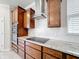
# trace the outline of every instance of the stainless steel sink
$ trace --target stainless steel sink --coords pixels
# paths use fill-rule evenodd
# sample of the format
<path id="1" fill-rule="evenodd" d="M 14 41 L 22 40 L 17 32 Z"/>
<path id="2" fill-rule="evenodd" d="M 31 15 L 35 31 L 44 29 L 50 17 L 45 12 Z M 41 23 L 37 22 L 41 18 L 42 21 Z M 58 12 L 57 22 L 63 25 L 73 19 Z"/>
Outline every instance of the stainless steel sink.
<path id="1" fill-rule="evenodd" d="M 35 41 L 36 42 L 43 43 L 43 44 L 47 42 L 49 39 L 45 38 L 33 37 L 29 38 L 26 39 L 28 40 Z"/>

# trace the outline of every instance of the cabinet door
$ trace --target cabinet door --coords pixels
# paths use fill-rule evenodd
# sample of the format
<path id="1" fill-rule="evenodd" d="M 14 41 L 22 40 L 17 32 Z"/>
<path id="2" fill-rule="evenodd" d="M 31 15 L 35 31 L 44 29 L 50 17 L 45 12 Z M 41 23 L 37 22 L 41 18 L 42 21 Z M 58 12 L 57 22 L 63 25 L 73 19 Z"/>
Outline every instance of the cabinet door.
<path id="1" fill-rule="evenodd" d="M 52 56 L 45 53 L 43 55 L 43 59 L 59 59 L 57 58 Z"/>
<path id="2" fill-rule="evenodd" d="M 37 59 L 41 59 L 41 52 L 31 47 L 27 46 L 26 47 L 26 53 L 33 57 L 33 58 Z"/>
<path id="3" fill-rule="evenodd" d="M 18 51 L 19 56 L 22 56 L 20 57 L 24 59 L 24 51 L 19 48 Z"/>
<path id="4" fill-rule="evenodd" d="M 67 59 L 79 59 L 79 58 L 77 58 L 73 56 L 67 55 Z"/>
<path id="5" fill-rule="evenodd" d="M 61 0 L 48 0 L 48 27 L 60 27 L 60 8 L 61 4 L 60 6 Z"/>
<path id="6" fill-rule="evenodd" d="M 18 22 L 18 10 L 17 7 L 14 11 L 13 9 L 12 16 L 13 20 L 12 21 L 13 23 Z"/>
<path id="7" fill-rule="evenodd" d="M 35 13 L 35 11 L 34 10 L 30 8 L 30 9 L 27 10 L 24 14 L 24 28 L 35 28 L 35 19 L 34 21 L 33 17 Z"/>

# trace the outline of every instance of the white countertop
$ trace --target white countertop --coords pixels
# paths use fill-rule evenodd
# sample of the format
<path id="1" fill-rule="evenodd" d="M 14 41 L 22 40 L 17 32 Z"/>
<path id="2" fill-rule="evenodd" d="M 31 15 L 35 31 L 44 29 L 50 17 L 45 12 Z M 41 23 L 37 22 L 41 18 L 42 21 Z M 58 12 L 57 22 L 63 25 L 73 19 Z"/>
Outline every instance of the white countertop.
<path id="1" fill-rule="evenodd" d="M 45 44 L 33 41 L 27 40 L 25 39 L 29 37 L 21 37 L 18 39 L 23 39 L 29 42 L 37 44 L 43 46 L 53 49 L 66 53 L 72 55 L 79 57 L 79 43 L 69 42 L 60 40 L 56 40 L 52 39 L 48 40 Z"/>

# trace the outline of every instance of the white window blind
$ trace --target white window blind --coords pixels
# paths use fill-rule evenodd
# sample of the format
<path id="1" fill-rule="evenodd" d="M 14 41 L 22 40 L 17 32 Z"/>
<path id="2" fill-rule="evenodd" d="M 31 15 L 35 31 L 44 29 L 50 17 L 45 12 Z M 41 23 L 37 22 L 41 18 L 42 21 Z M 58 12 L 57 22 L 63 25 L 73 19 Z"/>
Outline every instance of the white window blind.
<path id="1" fill-rule="evenodd" d="M 68 32 L 71 33 L 79 33 L 79 17 L 71 17 L 68 21 Z"/>

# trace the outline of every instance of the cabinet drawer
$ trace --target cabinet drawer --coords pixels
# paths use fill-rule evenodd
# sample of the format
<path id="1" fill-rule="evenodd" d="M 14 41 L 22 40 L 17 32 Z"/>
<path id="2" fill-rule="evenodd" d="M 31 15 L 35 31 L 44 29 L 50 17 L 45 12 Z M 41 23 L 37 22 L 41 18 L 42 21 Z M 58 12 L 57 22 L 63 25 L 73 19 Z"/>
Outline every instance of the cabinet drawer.
<path id="1" fill-rule="evenodd" d="M 18 54 L 24 59 L 24 51 L 23 51 L 20 49 L 19 48 Z"/>
<path id="2" fill-rule="evenodd" d="M 12 43 L 11 46 L 12 47 L 16 49 L 17 49 L 17 45 L 16 45 Z"/>
<path id="3" fill-rule="evenodd" d="M 17 45 L 22 48 L 24 48 L 24 44 L 20 43 Z"/>
<path id="4" fill-rule="evenodd" d="M 67 55 L 67 59 L 77 59 L 77 58 L 73 56 Z"/>
<path id="5" fill-rule="evenodd" d="M 17 53 L 17 49 L 13 47 L 10 48 Z"/>
<path id="6" fill-rule="evenodd" d="M 44 47 L 43 49 L 43 53 L 44 52 L 51 55 L 61 59 L 62 57 L 62 53 L 55 50 L 54 50 Z"/>
<path id="7" fill-rule="evenodd" d="M 26 59 L 35 59 L 27 54 L 26 55 Z"/>
<path id="8" fill-rule="evenodd" d="M 22 50 L 24 51 L 24 40 L 23 42 L 19 41 L 18 43 L 18 47 Z"/>
<path id="9" fill-rule="evenodd" d="M 28 46 L 26 46 L 26 53 L 35 58 L 36 59 L 41 59 L 41 52 Z"/>
<path id="10" fill-rule="evenodd" d="M 26 42 L 26 45 L 36 49 L 41 51 L 41 46 L 28 42 Z"/>
<path id="11" fill-rule="evenodd" d="M 24 51 L 24 47 L 23 46 L 19 46 L 18 44 L 18 48 Z"/>
<path id="12" fill-rule="evenodd" d="M 52 56 L 45 53 L 43 55 L 43 59 L 59 59 Z"/>

